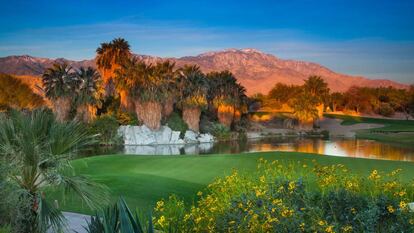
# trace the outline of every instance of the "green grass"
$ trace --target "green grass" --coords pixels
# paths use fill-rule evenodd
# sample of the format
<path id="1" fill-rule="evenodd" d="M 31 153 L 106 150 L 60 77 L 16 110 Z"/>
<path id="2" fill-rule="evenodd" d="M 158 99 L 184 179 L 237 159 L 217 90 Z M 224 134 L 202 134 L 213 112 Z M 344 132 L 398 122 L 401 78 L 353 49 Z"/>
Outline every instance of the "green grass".
<path id="1" fill-rule="evenodd" d="M 361 130 L 357 131 L 356 137 L 358 138 L 375 140 L 385 142 L 402 145 L 403 146 L 414 147 L 414 120 L 400 120 L 382 119 L 363 117 L 343 115 L 325 114 L 326 117 L 341 119 L 343 120 L 342 125 L 351 125 L 361 123 L 371 123 L 385 125 L 382 127 L 373 129 L 365 130 Z"/>
<path id="2" fill-rule="evenodd" d="M 285 162 L 294 161 L 303 161 L 315 159 L 321 164 L 343 164 L 349 167 L 353 172 L 365 176 L 375 169 L 388 172 L 401 167 L 404 171 L 401 177 L 402 181 L 410 181 L 414 176 L 414 163 L 410 162 L 388 161 L 338 157 L 292 152 L 265 152 L 261 153 L 236 154 L 228 155 L 198 155 L 176 156 L 139 156 L 121 155 L 99 156 L 81 159 L 73 161 L 73 165 L 77 174 L 85 175 L 98 182 L 105 184 L 110 188 L 112 201 L 116 200 L 120 196 L 124 196 L 131 207 L 147 210 L 153 206 L 155 202 L 170 195 L 175 194 L 190 204 L 196 199 L 196 193 L 204 188 L 216 178 L 224 176 L 236 169 L 240 172 L 250 173 L 255 171 L 258 159 L 277 160 Z M 66 202 L 60 201 L 62 207 L 68 211 L 87 213 L 91 213 L 78 199 L 68 196 Z M 57 192 L 48 197 L 53 200 L 62 198 Z"/>

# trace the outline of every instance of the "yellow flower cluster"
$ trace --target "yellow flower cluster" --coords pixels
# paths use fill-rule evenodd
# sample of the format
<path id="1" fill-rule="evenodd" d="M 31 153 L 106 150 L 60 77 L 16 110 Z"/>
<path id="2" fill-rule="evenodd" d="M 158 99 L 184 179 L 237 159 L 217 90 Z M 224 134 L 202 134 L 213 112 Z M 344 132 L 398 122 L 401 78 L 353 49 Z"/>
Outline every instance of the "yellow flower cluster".
<path id="1" fill-rule="evenodd" d="M 343 164 L 320 166 L 314 160 L 310 163 L 299 162 L 286 164 L 275 160 L 271 162 L 260 158 L 257 168 L 257 173 L 248 177 L 234 171 L 228 176 L 217 179 L 208 186 L 208 190 L 204 193 L 200 191 L 197 193 L 198 199 L 197 203 L 186 210 L 183 203 L 177 201 L 170 205 L 163 201 L 157 202 L 155 208 L 156 216 L 154 222 L 158 228 L 168 230 L 169 224 L 177 223 L 187 226 L 186 232 L 213 232 L 224 231 L 217 229 L 217 221 L 226 226 L 226 232 L 273 232 L 283 229 L 285 233 L 294 228 L 282 228 L 287 226 L 294 227 L 296 231 L 304 232 L 310 229 L 315 232 L 351 232 L 355 230 L 352 225 L 340 226 L 320 216 L 320 212 L 314 212 L 316 218 L 306 221 L 300 219 L 304 213 L 313 210 L 306 205 L 300 205 L 298 201 L 292 203 L 293 198 L 300 198 L 300 192 L 305 192 L 301 180 L 311 180 L 316 183 L 312 190 L 323 193 L 328 191 L 345 190 L 354 193 L 363 193 L 374 196 L 375 192 L 390 196 L 399 202 L 398 206 L 388 205 L 385 210 L 394 215 L 399 209 L 407 210 L 408 197 L 412 194 L 412 189 L 405 188 L 396 178 L 402 169 L 398 169 L 383 177 L 377 170 L 373 170 L 368 177 L 353 175 Z M 230 211 L 234 215 L 241 216 L 237 218 L 230 217 L 225 219 L 218 219 Z M 357 207 L 350 206 L 350 211 L 356 217 L 358 213 Z M 176 209 L 172 210 L 172 206 L 180 206 Z M 412 218 L 409 223 L 414 223 Z M 308 200 L 300 200 L 304 202 Z"/>

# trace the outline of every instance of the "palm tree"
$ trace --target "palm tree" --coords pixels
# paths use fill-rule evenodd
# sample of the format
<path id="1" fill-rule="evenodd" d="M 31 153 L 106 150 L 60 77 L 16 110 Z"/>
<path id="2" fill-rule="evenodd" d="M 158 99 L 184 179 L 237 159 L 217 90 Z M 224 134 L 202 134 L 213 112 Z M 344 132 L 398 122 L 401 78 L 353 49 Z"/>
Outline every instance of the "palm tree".
<path id="1" fill-rule="evenodd" d="M 60 210 L 48 201 L 47 194 L 52 188 L 60 188 L 66 192 L 76 193 L 89 207 L 96 208 L 108 201 L 107 194 L 103 186 L 94 183 L 84 177 L 73 175 L 70 161 L 76 154 L 78 150 L 95 143 L 95 136 L 89 135 L 87 130 L 79 123 L 74 121 L 61 123 L 56 121 L 52 113 L 42 109 L 38 109 L 28 114 L 14 111 L 8 116 L 0 115 L 0 168 L 5 179 L 1 181 L 3 187 L 10 187 L 10 199 L 17 201 L 12 203 L 13 209 L 19 213 L 16 217 L 16 227 L 21 227 L 20 232 L 37 233 L 44 233 L 49 228 L 53 228 L 54 232 L 58 232 L 65 224 L 64 218 Z"/>
<path id="2" fill-rule="evenodd" d="M 191 130 L 198 132 L 199 128 L 200 117 L 202 109 L 207 106 L 207 102 L 208 82 L 205 76 L 200 69 L 200 67 L 195 65 L 192 66 L 186 65 L 178 70 L 179 76 L 179 87 L 181 96 L 179 104 L 182 110 L 182 115 L 183 119 Z"/>
<path id="3" fill-rule="evenodd" d="M 307 92 L 303 92 L 297 96 L 292 102 L 293 114 L 294 115 L 296 119 L 298 119 L 300 126 L 303 127 L 307 128 L 312 127 L 314 120 L 318 118 L 318 109 L 316 108 L 317 102 L 314 98 L 312 98 Z"/>
<path id="4" fill-rule="evenodd" d="M 130 49 L 130 45 L 125 39 L 121 38 L 117 38 L 108 43 L 102 43 L 100 47 L 96 51 L 96 64 L 100 72 L 103 79 L 103 83 L 105 90 L 106 95 L 111 95 L 115 92 L 114 88 L 115 78 L 116 78 L 115 71 L 123 66 L 122 65 L 130 59 L 132 55 Z M 128 109 L 128 105 L 130 101 L 128 100 L 128 96 L 124 90 L 117 90 L 120 97 L 121 107 L 124 109 Z"/>
<path id="5" fill-rule="evenodd" d="M 88 123 L 96 116 L 96 106 L 100 104 L 100 98 L 102 95 L 102 90 L 100 87 L 101 83 L 101 79 L 100 75 L 96 70 L 91 67 L 85 68 L 81 67 L 76 73 L 79 84 L 77 92 L 76 102 L 77 108 L 77 112 L 76 119 Z"/>
<path id="6" fill-rule="evenodd" d="M 135 108 L 138 118 L 147 126 L 151 129 L 156 130 L 160 128 L 162 115 L 162 104 L 168 96 L 166 81 L 162 75 L 161 77 L 154 67 L 136 59 L 132 59 L 125 63 L 117 72 L 117 79 L 119 79 L 118 86 L 127 92 L 128 96 L 135 100 Z"/>
<path id="7" fill-rule="evenodd" d="M 307 92 L 309 97 L 315 99 L 317 107 L 318 113 L 318 118 L 322 117 L 324 109 L 324 106 L 327 102 L 329 98 L 329 91 L 328 84 L 319 76 L 310 76 L 305 82 L 304 87 L 304 91 Z"/>
<path id="8" fill-rule="evenodd" d="M 220 72 L 212 72 L 207 75 L 210 85 L 209 98 L 211 103 L 217 110 L 217 115 L 220 123 L 228 127 L 230 127 L 234 120 L 234 117 L 240 114 L 240 111 L 244 111 L 248 109 L 245 105 L 247 102 L 247 97 L 245 93 L 245 88 L 238 83 L 236 79 L 231 72 L 227 71 Z"/>
<path id="9" fill-rule="evenodd" d="M 46 97 L 51 100 L 53 106 L 53 110 L 56 115 L 57 120 L 60 122 L 67 120 L 69 115 L 72 100 L 71 98 L 76 88 L 77 83 L 76 76 L 72 69 L 69 65 L 65 63 L 61 64 L 56 63 L 51 67 L 46 70 L 42 77 L 43 86 L 45 93 Z"/>
<path id="10" fill-rule="evenodd" d="M 164 81 L 165 89 L 165 95 L 166 93 L 165 99 L 163 103 L 162 115 L 164 119 L 167 119 L 173 111 L 175 102 L 178 95 L 177 92 L 178 92 L 177 88 L 177 76 L 175 70 L 174 72 L 175 63 L 171 62 L 167 60 L 167 61 L 157 63 L 154 67 L 154 76 L 158 77 L 162 80 Z"/>

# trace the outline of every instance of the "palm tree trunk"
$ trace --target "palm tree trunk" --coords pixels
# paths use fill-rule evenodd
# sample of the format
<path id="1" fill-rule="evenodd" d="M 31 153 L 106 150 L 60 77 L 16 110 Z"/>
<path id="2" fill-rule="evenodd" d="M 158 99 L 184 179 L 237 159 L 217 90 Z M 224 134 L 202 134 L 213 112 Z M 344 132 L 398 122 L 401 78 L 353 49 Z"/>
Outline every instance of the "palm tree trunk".
<path id="1" fill-rule="evenodd" d="M 53 112 L 55 113 L 56 119 L 59 122 L 63 122 L 67 120 L 68 120 L 71 107 L 71 99 L 68 97 L 60 97 L 62 98 L 58 98 L 54 101 L 53 102 Z"/>
<path id="2" fill-rule="evenodd" d="M 321 104 L 316 107 L 318 112 L 318 117 L 321 118 L 323 117 L 324 108 L 324 104 Z"/>
<path id="3" fill-rule="evenodd" d="M 164 118 L 165 119 L 166 119 L 170 116 L 174 109 L 174 98 L 170 97 L 165 101 L 165 102 L 163 106 L 162 114 Z"/>
<path id="4" fill-rule="evenodd" d="M 120 107 L 122 111 L 131 112 L 133 112 L 135 108 L 134 103 L 129 97 L 127 91 L 125 90 L 119 90 L 120 102 Z"/>
<path id="5" fill-rule="evenodd" d="M 218 113 L 217 111 L 219 122 L 222 124 L 228 127 L 230 127 L 233 121 L 234 113 L 234 107 L 230 105 L 220 105 L 218 108 Z"/>
<path id="6" fill-rule="evenodd" d="M 153 101 L 142 102 L 136 101 L 135 104 L 136 113 L 138 117 L 139 120 L 143 122 L 147 127 L 153 130 L 157 130 L 160 128 L 161 124 L 162 110 L 162 106 L 159 102 Z"/>
<path id="7" fill-rule="evenodd" d="M 199 126 L 201 111 L 201 109 L 197 107 L 184 107 L 183 110 L 183 118 L 184 122 L 188 125 L 189 129 L 195 132 L 199 132 Z"/>
<path id="8" fill-rule="evenodd" d="M 85 123 L 90 123 L 96 116 L 96 109 L 94 106 L 85 104 L 86 105 L 79 105 L 77 108 L 76 119 Z"/>

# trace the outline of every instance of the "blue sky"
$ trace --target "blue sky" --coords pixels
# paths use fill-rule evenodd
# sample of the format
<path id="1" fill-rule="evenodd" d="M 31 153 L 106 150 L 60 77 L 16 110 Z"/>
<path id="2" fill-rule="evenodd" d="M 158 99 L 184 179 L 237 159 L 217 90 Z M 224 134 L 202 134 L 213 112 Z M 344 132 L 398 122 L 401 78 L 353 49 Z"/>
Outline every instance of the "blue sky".
<path id="1" fill-rule="evenodd" d="M 175 56 L 195 55 L 203 52 L 228 48 L 255 48 L 282 58 L 304 60 L 319 63 L 339 72 L 376 78 L 386 78 L 408 83 L 414 83 L 414 0 L 379 0 L 375 1 L 367 0 L 330 0 L 318 1 L 314 0 L 246 1 L 195 1 L 146 1 L 142 0 L 116 1 L 75 0 L 71 1 L 23 1 L 19 0 L 9 1 L 0 0 L 2 8 L 0 22 L 0 56 L 27 54 L 35 56 L 56 58 L 61 57 L 78 60 L 92 58 L 99 43 L 118 37 L 127 39 L 135 53 L 163 56 Z"/>

